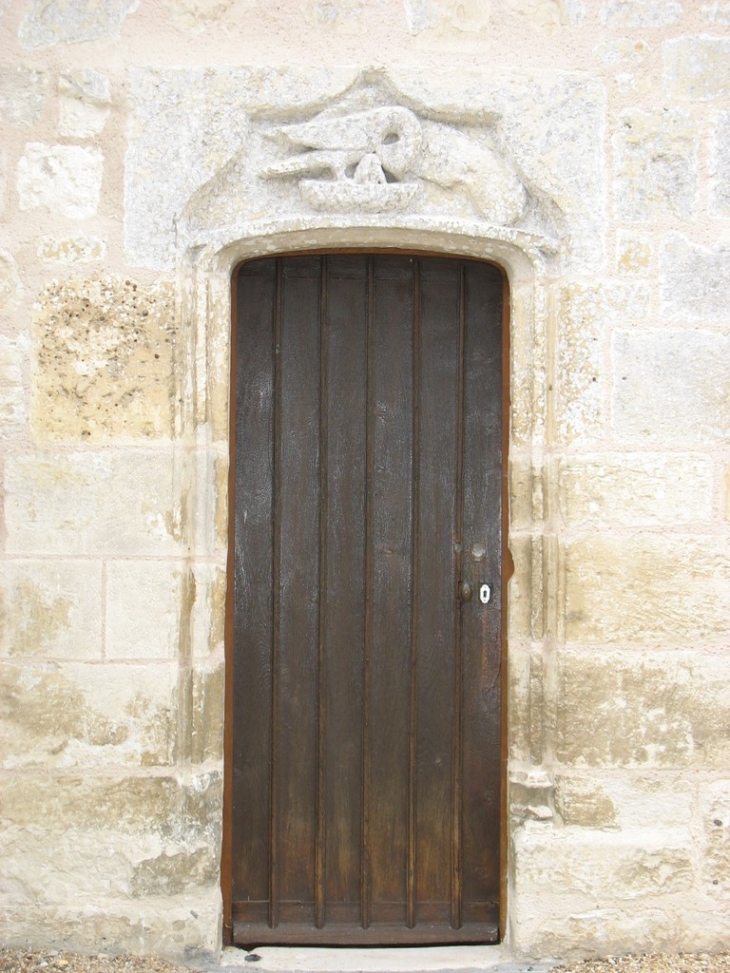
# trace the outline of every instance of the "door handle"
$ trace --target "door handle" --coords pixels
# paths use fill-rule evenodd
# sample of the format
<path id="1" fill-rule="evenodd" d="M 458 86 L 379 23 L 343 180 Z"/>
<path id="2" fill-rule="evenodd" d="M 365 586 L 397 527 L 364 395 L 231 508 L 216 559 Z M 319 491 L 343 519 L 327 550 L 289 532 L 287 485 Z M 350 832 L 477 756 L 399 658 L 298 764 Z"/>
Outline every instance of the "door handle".
<path id="1" fill-rule="evenodd" d="M 465 581 L 461 583 L 459 588 L 459 592 L 461 600 L 464 603 L 470 602 L 473 596 L 473 591 L 472 586 L 467 582 Z"/>

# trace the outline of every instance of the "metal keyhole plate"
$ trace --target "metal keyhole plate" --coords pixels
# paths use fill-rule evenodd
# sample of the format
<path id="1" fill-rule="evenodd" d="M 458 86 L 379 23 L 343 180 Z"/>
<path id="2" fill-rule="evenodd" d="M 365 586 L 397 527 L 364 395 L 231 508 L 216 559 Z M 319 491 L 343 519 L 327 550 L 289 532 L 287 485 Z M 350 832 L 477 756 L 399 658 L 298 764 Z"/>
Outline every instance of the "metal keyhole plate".
<path id="1" fill-rule="evenodd" d="M 485 583 L 480 586 L 479 593 L 479 598 L 481 603 L 485 605 L 489 603 L 491 596 L 491 589 L 489 585 Z"/>

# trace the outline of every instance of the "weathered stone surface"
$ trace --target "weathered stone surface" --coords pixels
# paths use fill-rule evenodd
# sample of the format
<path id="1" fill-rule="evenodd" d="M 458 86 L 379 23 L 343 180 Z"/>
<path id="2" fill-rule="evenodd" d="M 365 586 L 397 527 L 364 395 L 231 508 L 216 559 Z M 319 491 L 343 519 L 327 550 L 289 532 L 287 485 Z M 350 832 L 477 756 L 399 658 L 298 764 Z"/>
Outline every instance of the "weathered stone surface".
<path id="1" fill-rule="evenodd" d="M 20 210 L 29 210 L 43 206 L 52 213 L 75 219 L 85 219 L 96 214 L 99 202 L 103 170 L 103 157 L 99 148 L 68 145 L 48 145 L 41 143 L 29 143 L 18 165 L 18 186 Z"/>
<path id="2" fill-rule="evenodd" d="M 726 901 L 730 899 L 730 784 L 727 779 L 702 786 L 700 793 L 700 811 L 703 829 L 702 856 L 702 876 L 708 892 L 713 896 Z"/>
<path id="3" fill-rule="evenodd" d="M 177 658 L 180 647 L 180 635 L 184 569 L 178 562 L 125 560 L 107 563 L 106 602 L 106 654 L 109 659 L 171 660 Z"/>
<path id="4" fill-rule="evenodd" d="M 611 525 L 640 526 L 689 524 L 710 520 L 713 512 L 714 466 L 711 458 L 699 455 L 630 453 L 626 454 L 585 454 L 579 457 L 567 457 L 560 461 L 559 474 L 560 508 L 565 524 L 570 527 L 599 528 Z"/>
<path id="5" fill-rule="evenodd" d="M 172 759 L 175 735 L 177 671 L 172 665 L 144 665 L 65 663 L 28 665 L 6 662 L 0 664 L 0 767 L 7 769 L 22 767 L 67 767 L 123 765 L 152 766 L 169 764 Z"/>
<path id="6" fill-rule="evenodd" d="M 621 643 L 626 641 L 662 645 L 693 645 L 697 639 L 724 638 L 730 633 L 730 553 L 719 539 L 667 534 L 663 536 L 634 534 L 630 536 L 591 535 L 566 543 L 564 551 L 565 589 L 565 631 L 568 641 Z"/>
<path id="7" fill-rule="evenodd" d="M 599 783 L 581 778 L 561 777 L 555 781 L 555 809 L 565 826 L 575 826 L 596 829 L 614 829 L 618 827 L 617 811 L 614 804 Z"/>
<path id="8" fill-rule="evenodd" d="M 638 655 L 614 651 L 591 652 L 563 651 L 559 657 L 557 739 L 557 758 L 564 764 L 593 767 L 727 767 L 730 760 L 730 743 L 726 730 L 730 717 L 730 686 L 727 681 L 726 660 L 722 657 L 689 652 L 645 653 Z"/>
<path id="9" fill-rule="evenodd" d="M 703 4 L 700 11 L 700 15 L 705 22 L 716 24 L 730 24 L 730 3 L 714 0 L 714 2 Z"/>
<path id="10" fill-rule="evenodd" d="M 473 33 L 485 30 L 489 26 L 490 16 L 490 4 L 480 0 L 468 0 L 462 3 L 455 0 L 403 0 L 407 28 L 410 33 L 416 35 L 427 30 L 446 30 Z"/>
<path id="11" fill-rule="evenodd" d="M 686 891 L 692 888 L 694 877 L 690 848 L 690 833 L 684 829 L 661 833 L 650 827 L 633 831 L 611 832 L 569 828 L 558 830 L 527 824 L 517 833 L 514 844 L 516 871 L 519 875 L 523 893 L 580 892 L 594 902 L 598 897 L 622 901 L 639 899 L 644 896 Z"/>
<path id="12" fill-rule="evenodd" d="M 646 276 L 650 271 L 652 262 L 652 243 L 648 235 L 632 231 L 617 231 L 616 268 L 619 274 L 634 277 Z"/>
<path id="13" fill-rule="evenodd" d="M 339 0 L 335 3 L 330 0 L 305 0 L 302 7 L 306 23 L 321 30 L 325 30 L 330 34 L 337 34 L 355 36 L 366 33 L 368 26 L 366 15 L 366 6 L 363 0 Z"/>
<path id="14" fill-rule="evenodd" d="M 38 257 L 45 262 L 56 262 L 62 264 L 89 263 L 102 260 L 106 252 L 106 244 L 101 238 L 91 236 L 82 235 L 71 237 L 44 237 L 40 240 L 37 251 Z"/>
<path id="15" fill-rule="evenodd" d="M 724 37 L 696 36 L 679 38 L 665 42 L 663 49 L 665 86 L 670 97 L 688 98 L 693 100 L 708 101 L 730 93 L 730 39 Z"/>
<path id="16" fill-rule="evenodd" d="M 0 431 L 3 435 L 8 436 L 25 429 L 27 420 L 26 392 L 24 387 L 23 370 L 28 354 L 28 342 L 21 338 L 12 340 L 0 335 Z"/>
<path id="17" fill-rule="evenodd" d="M 224 666 L 220 665 L 213 669 L 196 669 L 193 673 L 192 749 L 192 763 L 202 763 L 221 759 L 223 754 L 224 702 L 225 675 Z"/>
<path id="18" fill-rule="evenodd" d="M 678 234 L 670 234 L 666 239 L 661 254 L 662 288 L 662 315 L 665 320 L 713 321 L 730 319 L 730 246 L 726 245 L 710 248 L 694 244 Z"/>
<path id="19" fill-rule="evenodd" d="M 58 84 L 59 96 L 59 131 L 62 136 L 85 139 L 93 137 L 102 131 L 110 113 L 111 89 L 109 78 L 92 69 L 85 68 L 68 71 L 60 75 Z"/>
<path id="20" fill-rule="evenodd" d="M 106 0 L 102 3 L 91 0 L 32 0 L 32 5 L 21 24 L 19 34 L 21 45 L 26 48 L 33 48 L 49 46 L 59 43 L 79 43 L 117 35 L 122 23 L 127 15 L 137 9 L 140 0 Z"/>
<path id="21" fill-rule="evenodd" d="M 604 382 L 603 337 L 606 327 L 622 320 L 641 318 L 647 313 L 650 297 L 649 289 L 644 284 L 619 282 L 595 286 L 581 283 L 563 286 L 557 296 L 557 319 L 556 412 L 559 435 L 563 441 L 570 442 L 593 438 L 600 434 L 604 421 Z"/>
<path id="22" fill-rule="evenodd" d="M 0 68 L 0 117 L 3 121 L 3 126 L 30 128 L 37 123 L 42 112 L 47 93 L 48 81 L 46 72 L 22 66 L 15 67 L 4 66 Z"/>
<path id="23" fill-rule="evenodd" d="M 212 654 L 221 649 L 223 645 L 226 604 L 227 573 L 220 565 L 203 563 L 194 565 L 193 570 L 194 585 L 193 612 L 192 618 L 193 626 L 193 648 L 197 662 L 209 663 Z"/>
<path id="24" fill-rule="evenodd" d="M 129 278 L 105 277 L 100 279 L 52 281 L 37 298 L 35 320 L 35 361 L 32 406 L 32 425 L 38 439 L 105 439 L 121 436 L 169 437 L 172 427 L 173 390 L 172 351 L 174 314 L 172 286 L 166 282 L 144 287 Z"/>
<path id="25" fill-rule="evenodd" d="M 24 290 L 13 257 L 8 251 L 0 250 L 0 311 L 16 310 L 24 295 Z"/>
<path id="26" fill-rule="evenodd" d="M 45 561 L 24 559 L 20 561 L 4 560 L 0 569 L 0 656 L 81 659 L 100 659 L 102 650 L 101 630 L 102 579 L 100 562 L 64 560 Z"/>
<path id="27" fill-rule="evenodd" d="M 235 0 L 173 0 L 172 7 L 172 12 L 177 26 L 185 30 L 203 30 L 207 27 L 223 20 L 233 4 Z"/>
<path id="28" fill-rule="evenodd" d="M 624 442 L 684 445 L 692 449 L 699 444 L 725 442 L 730 434 L 730 401 L 727 391 L 730 386 L 730 336 L 708 331 L 672 330 L 665 328 L 637 331 L 616 331 L 613 340 L 614 380 L 613 387 L 613 424 L 616 435 Z"/>
<path id="29" fill-rule="evenodd" d="M 620 115 L 620 129 L 614 137 L 617 164 L 615 204 L 618 215 L 626 220 L 646 222 L 660 214 L 668 212 L 687 218 L 693 213 L 697 192 L 697 140 L 695 123 L 689 115 L 675 110 L 647 112 L 632 108 Z"/>
<path id="30" fill-rule="evenodd" d="M 604 0 L 602 11 L 603 22 L 615 27 L 659 27 L 672 25 L 678 21 L 682 13 L 682 6 L 680 0 Z"/>
<path id="31" fill-rule="evenodd" d="M 715 125 L 711 163 L 713 170 L 713 182 L 711 186 L 711 208 L 714 215 L 722 217 L 730 215 L 730 112 L 724 112 L 718 114 Z"/>
<path id="32" fill-rule="evenodd" d="M 10 553 L 43 554 L 93 554 L 174 556 L 180 550 L 179 520 L 174 483 L 172 450 L 159 447 L 153 452 L 132 451 L 113 453 L 82 451 L 69 453 L 19 454 L 7 457 L 5 465 L 5 506 L 7 535 L 6 550 Z"/>

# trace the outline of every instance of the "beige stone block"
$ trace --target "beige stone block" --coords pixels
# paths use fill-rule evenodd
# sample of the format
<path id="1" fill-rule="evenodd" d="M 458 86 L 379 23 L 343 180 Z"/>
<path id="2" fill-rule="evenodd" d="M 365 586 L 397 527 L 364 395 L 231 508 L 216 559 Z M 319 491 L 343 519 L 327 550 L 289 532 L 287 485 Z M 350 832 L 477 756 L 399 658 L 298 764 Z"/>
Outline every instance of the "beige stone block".
<path id="1" fill-rule="evenodd" d="M 565 443 L 593 438 L 600 434 L 604 420 L 604 374 L 605 370 L 603 338 L 607 326 L 629 319 L 640 319 L 648 313 L 650 293 L 645 283 L 614 282 L 604 285 L 571 284 L 561 288 L 557 295 L 556 306 L 557 350 L 556 379 L 556 416 L 559 436 Z"/>
<path id="2" fill-rule="evenodd" d="M 730 112 L 722 112 L 717 115 L 714 124 L 711 159 L 711 177 L 710 207 L 712 215 L 722 218 L 730 215 Z M 730 12 L 728 21 L 730 25 Z"/>
<path id="3" fill-rule="evenodd" d="M 8 251 L 0 250 L 0 310 L 7 311 L 14 310 L 22 301 L 24 294 L 23 287 L 13 257 Z"/>
<path id="4" fill-rule="evenodd" d="M 82 235 L 71 237 L 63 237 L 59 238 L 48 236 L 41 238 L 37 251 L 38 256 L 43 262 L 65 264 L 88 263 L 102 260 L 106 253 L 106 244 L 101 238 L 91 236 Z"/>
<path id="5" fill-rule="evenodd" d="M 145 555 L 174 556 L 181 550 L 172 449 L 160 447 L 153 452 L 135 451 L 104 452 L 88 451 L 12 455 L 7 458 L 5 466 L 5 510 L 7 535 L 6 550 L 10 553 Z"/>
<path id="6" fill-rule="evenodd" d="M 129 843 L 144 835 L 149 848 L 170 848 L 188 841 L 194 845 L 206 841 L 214 845 L 219 841 L 222 818 L 222 777 L 215 773 L 198 774 L 185 779 L 179 776 L 131 776 L 123 774 L 99 777 L 49 772 L 45 774 L 5 774 L 0 789 L 0 814 L 7 825 L 27 834 L 29 830 L 58 834 L 68 832 L 118 835 Z"/>
<path id="7" fill-rule="evenodd" d="M 618 819 L 617 810 L 613 802 L 599 782 L 583 778 L 557 777 L 555 783 L 555 809 L 565 826 L 589 828 L 595 830 L 613 830 L 618 828 Z"/>
<path id="8" fill-rule="evenodd" d="M 108 77 L 90 68 L 82 68 L 65 72 L 60 75 L 58 84 L 59 96 L 59 133 L 66 137 L 86 139 L 94 137 L 102 131 L 110 113 L 111 89 Z"/>
<path id="9" fill-rule="evenodd" d="M 74 219 L 86 219 L 96 214 L 100 198 L 103 170 L 103 156 L 99 148 L 68 145 L 49 145 L 35 142 L 28 143 L 18 165 L 18 189 L 20 210 L 30 210 L 43 207 L 52 213 Z"/>
<path id="10" fill-rule="evenodd" d="M 199 32 L 224 19 L 232 6 L 235 0 L 173 0 L 171 6 L 174 19 L 177 26 L 184 30 L 193 30 Z"/>
<path id="11" fill-rule="evenodd" d="M 193 656 L 198 661 L 204 663 L 209 661 L 212 654 L 223 650 L 225 623 L 227 578 L 226 570 L 217 564 L 199 563 L 193 566 L 192 628 L 193 636 Z"/>
<path id="12" fill-rule="evenodd" d="M 567 640 L 597 644 L 633 642 L 666 646 L 692 646 L 705 639 L 726 638 L 730 630 L 730 554 L 723 540 L 682 535 L 635 535 L 621 537 L 589 536 L 566 543 L 564 550 L 565 592 L 565 632 Z"/>
<path id="13" fill-rule="evenodd" d="M 702 827 L 702 878 L 707 892 L 715 899 L 730 900 L 730 782 L 726 779 L 701 786 L 699 810 Z"/>
<path id="14" fill-rule="evenodd" d="M 727 767 L 730 763 L 730 743 L 724 729 L 730 719 L 730 684 L 727 678 L 727 663 L 723 657 L 689 652 L 641 652 L 601 651 L 562 651 L 558 661 L 557 759 L 563 764 L 584 767 L 644 768 Z"/>
<path id="15" fill-rule="evenodd" d="M 693 243 L 679 234 L 668 234 L 661 251 L 661 280 L 662 316 L 665 321 L 706 321 L 711 323 L 730 319 L 730 246 L 722 244 L 717 247 L 704 247 Z"/>
<path id="16" fill-rule="evenodd" d="M 24 386 L 23 371 L 28 355 L 28 343 L 22 338 L 13 340 L 0 335 L 0 431 L 7 436 L 25 430 L 27 422 L 26 390 Z"/>
<path id="17" fill-rule="evenodd" d="M 180 650 L 181 622 L 185 608 L 183 600 L 185 569 L 179 562 L 126 560 L 108 562 L 106 570 L 106 625 L 105 650 L 108 659 L 175 660 Z"/>
<path id="18" fill-rule="evenodd" d="M 604 0 L 602 8 L 602 21 L 613 28 L 622 27 L 659 27 L 670 26 L 678 21 L 682 13 L 682 6 L 680 0 Z"/>
<path id="19" fill-rule="evenodd" d="M 615 332 L 613 338 L 613 427 L 617 438 L 624 443 L 660 444 L 692 449 L 701 444 L 725 443 L 730 435 L 730 398 L 727 393 L 730 382 L 730 335 L 707 331 L 691 331 L 666 328 Z"/>
<path id="20" fill-rule="evenodd" d="M 700 10 L 701 17 L 705 22 L 715 24 L 730 24 L 730 3 L 719 0 L 713 0 L 713 2 L 703 4 Z"/>
<path id="21" fill-rule="evenodd" d="M 20 26 L 19 39 L 22 46 L 28 49 L 51 46 L 59 43 L 74 44 L 118 35 L 122 23 L 128 14 L 137 8 L 140 0 L 104 0 L 103 4 L 95 0 L 33 0 Z"/>
<path id="22" fill-rule="evenodd" d="M 689 115 L 676 110 L 647 112 L 632 108 L 620 115 L 619 128 L 613 140 L 616 156 L 615 206 L 618 217 L 631 221 L 646 222 L 666 212 L 687 218 L 693 213 L 697 194 L 697 139 L 695 123 Z"/>
<path id="23" fill-rule="evenodd" d="M 707 101 L 726 95 L 730 92 L 730 39 L 725 37 L 701 35 L 674 39 L 665 42 L 663 49 L 665 88 L 670 97 L 686 98 L 694 100 Z"/>
<path id="24" fill-rule="evenodd" d="M 167 281 L 144 287 L 129 278 L 104 277 L 100 279 L 53 281 L 42 291 L 37 302 L 35 317 L 35 363 L 32 404 L 32 426 L 38 438 L 102 440 L 122 436 L 152 438 L 171 435 L 174 396 L 172 354 L 174 319 L 172 287 Z"/>
<path id="25" fill-rule="evenodd" d="M 149 665 L 75 663 L 37 664 L 30 667 L 8 662 L 0 664 L 0 694 L 3 704 L 0 714 L 0 767 L 7 769 L 26 767 L 63 768 L 118 765 L 153 766 L 169 764 L 172 759 L 177 723 L 177 667 L 163 664 Z"/>
<path id="26" fill-rule="evenodd" d="M 515 869 L 523 895 L 538 892 L 551 894 L 562 893 L 582 894 L 591 901 L 604 900 L 624 901 L 688 891 L 693 887 L 694 873 L 691 855 L 691 838 L 688 830 L 661 831 L 648 827 L 634 831 L 608 831 L 571 828 L 555 829 L 527 824 L 514 837 Z"/>
<path id="27" fill-rule="evenodd" d="M 616 255 L 616 271 L 623 276 L 639 277 L 647 275 L 650 271 L 652 260 L 652 245 L 649 235 L 632 231 L 617 231 Z"/>
<path id="28" fill-rule="evenodd" d="M 101 563 L 96 561 L 42 560 L 2 560 L 0 564 L 0 656 L 70 659 L 100 659 L 102 650 L 101 633 L 101 608 L 102 602 Z"/>
<path id="29" fill-rule="evenodd" d="M 468 0 L 464 3 L 457 0 L 403 0 L 403 4 L 407 28 L 411 34 L 417 35 L 426 30 L 467 32 L 471 33 L 485 30 L 489 25 L 491 4 L 482 0 Z M 543 7 L 554 0 L 542 0 Z"/>
<path id="30" fill-rule="evenodd" d="M 23 66 L 12 67 L 3 65 L 0 69 L 0 116 L 3 120 L 3 126 L 31 128 L 37 123 L 41 115 L 47 95 L 48 79 L 46 72 Z"/>
<path id="31" fill-rule="evenodd" d="M 368 29 L 368 24 L 366 6 L 363 0 L 338 0 L 337 4 L 329 0 L 305 0 L 302 7 L 306 24 L 316 30 L 325 31 L 329 34 L 351 36 L 357 36 L 365 34 Z"/>
<path id="32" fill-rule="evenodd" d="M 223 665 L 220 665 L 213 669 L 197 669 L 193 671 L 192 688 L 193 695 L 192 706 L 192 760 L 194 764 L 221 760 L 223 755 L 224 699 L 225 674 Z"/>
<path id="33" fill-rule="evenodd" d="M 713 512 L 714 468 L 712 460 L 706 456 L 681 454 L 654 455 L 647 453 L 608 454 L 563 457 L 559 464 L 559 504 L 564 523 L 569 527 L 586 528 L 601 528 L 613 525 L 630 527 L 691 524 L 710 520 Z"/>

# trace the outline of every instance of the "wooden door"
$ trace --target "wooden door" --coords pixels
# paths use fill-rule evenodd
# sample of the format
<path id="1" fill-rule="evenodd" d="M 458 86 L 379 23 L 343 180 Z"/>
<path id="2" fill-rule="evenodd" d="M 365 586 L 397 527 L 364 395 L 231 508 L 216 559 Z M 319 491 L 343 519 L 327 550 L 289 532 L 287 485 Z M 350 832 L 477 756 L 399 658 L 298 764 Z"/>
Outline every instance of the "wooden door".
<path id="1" fill-rule="evenodd" d="M 243 265 L 239 275 L 236 331 L 234 633 L 232 725 L 232 904 L 234 941 L 241 944 L 489 943 L 498 939 L 500 766 L 501 368 L 502 275 L 496 267 L 476 261 L 386 254 L 341 254 L 260 259 Z"/>

